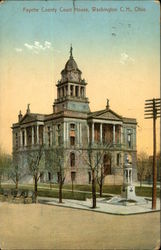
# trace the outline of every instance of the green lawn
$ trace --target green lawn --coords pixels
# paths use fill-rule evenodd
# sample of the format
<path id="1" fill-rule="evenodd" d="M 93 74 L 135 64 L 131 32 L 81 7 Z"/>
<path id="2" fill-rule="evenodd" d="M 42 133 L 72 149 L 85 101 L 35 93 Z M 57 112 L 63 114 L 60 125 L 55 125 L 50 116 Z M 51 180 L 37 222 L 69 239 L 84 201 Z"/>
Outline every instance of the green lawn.
<path id="1" fill-rule="evenodd" d="M 114 185 L 116 186 L 112 185 L 105 185 L 103 188 L 103 193 L 116 194 L 120 194 L 121 192 L 121 185 Z M 92 187 L 91 184 L 85 185 L 81 185 L 77 184 L 77 186 L 75 183 L 74 188 L 75 192 L 76 190 L 83 191 L 91 192 L 92 191 Z M 70 184 L 66 185 L 64 185 L 63 188 L 66 189 L 70 190 L 72 189 L 72 185 Z M 43 187 L 48 187 L 51 185 L 47 184 L 41 184 L 38 186 Z M 59 187 L 58 184 L 56 184 L 52 185 L 53 188 L 57 188 Z M 99 187 L 97 184 L 97 192 L 99 192 Z"/>
<path id="2" fill-rule="evenodd" d="M 135 187 L 136 193 L 136 195 L 140 196 L 151 197 L 152 197 L 152 187 Z M 160 191 L 158 187 L 157 189 L 157 196 L 159 199 L 160 195 Z"/>
<path id="3" fill-rule="evenodd" d="M 74 190 L 73 192 L 71 191 L 72 187 L 71 185 L 64 185 L 63 188 L 63 199 L 71 199 L 84 200 L 87 198 L 91 198 L 92 194 L 91 194 L 91 185 L 74 185 Z M 51 189 L 49 184 L 42 184 L 42 183 L 38 185 L 38 195 L 44 197 L 51 197 L 58 198 L 58 184 L 52 184 L 52 188 Z M 109 197 L 109 194 L 121 194 L 121 186 L 115 185 L 104 185 L 103 189 L 103 193 L 105 193 L 105 197 Z M 135 188 L 136 192 L 136 195 L 140 196 L 151 197 L 152 195 L 152 188 L 150 187 L 137 187 Z M 19 189 L 22 190 L 33 190 L 33 185 L 31 184 L 27 184 L 29 185 L 19 185 Z M 16 187 L 13 185 L 9 184 L 7 184 L 2 185 L 2 188 L 7 189 L 13 189 Z M 159 188 L 157 190 L 157 197 L 160 197 Z M 99 193 L 99 187 L 97 185 L 97 192 Z M 90 193 L 84 193 L 86 192 L 90 192 Z M 77 191 L 81 191 L 82 192 L 77 192 Z M 99 197 L 99 194 L 96 195 Z"/>

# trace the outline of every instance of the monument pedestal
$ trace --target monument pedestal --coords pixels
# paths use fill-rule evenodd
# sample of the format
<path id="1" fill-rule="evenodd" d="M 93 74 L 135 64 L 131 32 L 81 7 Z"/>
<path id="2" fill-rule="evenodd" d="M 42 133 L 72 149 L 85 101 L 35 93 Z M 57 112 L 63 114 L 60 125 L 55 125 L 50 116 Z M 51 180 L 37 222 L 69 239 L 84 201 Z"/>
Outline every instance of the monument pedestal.
<path id="1" fill-rule="evenodd" d="M 121 196 L 123 199 L 130 200 L 135 200 L 136 198 L 135 190 L 135 186 L 133 185 L 132 184 L 132 168 L 131 164 L 127 161 L 124 167 L 123 181 L 123 185 L 121 191 Z"/>
<path id="2" fill-rule="evenodd" d="M 144 204 L 148 202 L 143 198 L 141 197 L 137 197 L 135 193 L 135 187 L 136 186 L 132 185 L 132 167 L 127 158 L 125 165 L 124 164 L 123 177 L 123 185 L 121 189 L 121 197 L 114 197 L 109 200 L 108 203 L 118 205 L 123 205 L 127 206 L 139 204 Z"/>
<path id="3" fill-rule="evenodd" d="M 129 186 L 123 186 L 121 190 L 121 197 L 128 200 L 135 200 L 136 198 L 135 190 L 135 186 L 131 185 L 127 185 Z"/>

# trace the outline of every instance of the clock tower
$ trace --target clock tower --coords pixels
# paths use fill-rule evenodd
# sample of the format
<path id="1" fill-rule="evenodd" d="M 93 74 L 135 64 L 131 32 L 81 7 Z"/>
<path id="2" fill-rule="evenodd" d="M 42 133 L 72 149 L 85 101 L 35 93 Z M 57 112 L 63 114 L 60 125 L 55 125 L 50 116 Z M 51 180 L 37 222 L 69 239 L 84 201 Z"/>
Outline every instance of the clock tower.
<path id="1" fill-rule="evenodd" d="M 53 109 L 54 113 L 56 113 L 65 110 L 69 110 L 81 112 L 86 112 L 86 113 L 90 112 L 89 103 L 88 99 L 86 96 L 86 86 L 87 84 L 85 80 L 81 77 L 82 73 L 79 69 L 76 62 L 73 57 L 73 52 L 72 54 L 73 49 L 71 45 L 70 52 L 70 57 L 66 64 L 65 63 L 65 67 L 61 72 L 61 80 L 58 81 L 56 87 L 57 85 L 57 100 L 56 98 L 53 105 Z"/>

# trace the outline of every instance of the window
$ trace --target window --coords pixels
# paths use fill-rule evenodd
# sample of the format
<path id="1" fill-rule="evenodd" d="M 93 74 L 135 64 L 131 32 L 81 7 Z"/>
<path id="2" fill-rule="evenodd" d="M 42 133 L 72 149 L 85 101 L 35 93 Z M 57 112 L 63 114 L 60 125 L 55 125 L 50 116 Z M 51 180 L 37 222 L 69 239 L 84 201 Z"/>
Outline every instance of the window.
<path id="1" fill-rule="evenodd" d="M 25 132 L 23 130 L 22 135 L 22 143 L 24 147 L 25 144 Z"/>
<path id="2" fill-rule="evenodd" d="M 17 148 L 18 150 L 18 134 L 16 132 L 15 137 L 16 150 Z"/>
<path id="3" fill-rule="evenodd" d="M 111 157 L 112 156 L 105 154 L 103 158 L 104 173 L 104 175 L 111 175 Z"/>
<path id="4" fill-rule="evenodd" d="M 131 147 L 131 134 L 128 134 L 127 138 L 128 146 L 129 147 Z"/>
<path id="5" fill-rule="evenodd" d="M 57 125 L 58 139 L 58 144 L 60 147 L 61 143 L 61 139 L 60 128 L 60 124 Z"/>
<path id="6" fill-rule="evenodd" d="M 44 129 L 42 125 L 40 125 L 39 128 L 39 144 L 42 145 L 43 145 L 44 141 L 43 143 L 43 131 Z M 50 133 L 51 131 L 49 126 L 49 128 Z M 51 142 L 50 143 L 51 145 Z M 49 144 L 49 146 L 50 146 L 50 145 Z"/>
<path id="7" fill-rule="evenodd" d="M 75 165 L 75 154 L 74 153 L 70 153 L 70 163 L 71 167 L 74 167 Z"/>
<path id="8" fill-rule="evenodd" d="M 75 172 L 71 172 L 71 178 L 72 182 L 75 181 L 76 177 L 76 173 Z"/>
<path id="9" fill-rule="evenodd" d="M 76 124 L 72 123 L 70 125 L 70 145 L 73 146 L 75 145 L 75 125 Z"/>
<path id="10" fill-rule="evenodd" d="M 48 127 L 48 145 L 50 148 L 51 144 L 50 131 L 50 127 Z"/>
<path id="11" fill-rule="evenodd" d="M 73 146 L 75 145 L 75 136 L 70 136 L 70 145 Z"/>
<path id="12" fill-rule="evenodd" d="M 121 165 L 120 164 L 120 153 L 118 153 L 117 156 L 117 166 Z"/>
<path id="13" fill-rule="evenodd" d="M 70 129 L 73 130 L 75 129 L 75 124 L 71 123 L 73 124 L 70 124 Z"/>
<path id="14" fill-rule="evenodd" d="M 73 96 L 73 86 L 71 84 L 70 89 L 70 95 Z"/>
<path id="15" fill-rule="evenodd" d="M 75 88 L 76 97 L 80 96 L 79 95 L 79 87 L 77 85 Z"/>
<path id="16" fill-rule="evenodd" d="M 60 124 L 57 125 L 58 133 L 60 129 Z"/>

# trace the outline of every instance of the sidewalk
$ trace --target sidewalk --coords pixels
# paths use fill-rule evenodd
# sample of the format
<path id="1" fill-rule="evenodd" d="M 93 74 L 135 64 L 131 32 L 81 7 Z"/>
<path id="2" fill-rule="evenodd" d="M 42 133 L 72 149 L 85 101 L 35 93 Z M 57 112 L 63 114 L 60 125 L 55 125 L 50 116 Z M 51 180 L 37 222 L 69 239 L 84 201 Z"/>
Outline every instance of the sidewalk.
<path id="1" fill-rule="evenodd" d="M 146 204 L 134 204 L 136 205 L 131 204 L 127 206 L 121 204 L 117 205 L 113 204 L 109 204 L 107 199 L 105 198 L 97 198 L 97 208 L 93 209 L 92 208 L 92 201 L 91 199 L 87 199 L 86 201 L 73 200 L 67 199 L 63 199 L 63 203 L 59 203 L 57 198 L 38 197 L 38 199 L 39 203 L 49 205 L 64 207 L 69 208 L 85 210 L 96 212 L 111 214 L 120 215 L 128 215 L 144 213 L 159 211 L 160 211 L 160 201 L 161 200 L 157 199 L 157 208 L 156 210 L 152 210 L 151 208 L 152 206 L 152 202 L 148 200 Z"/>

